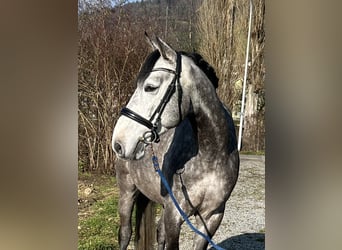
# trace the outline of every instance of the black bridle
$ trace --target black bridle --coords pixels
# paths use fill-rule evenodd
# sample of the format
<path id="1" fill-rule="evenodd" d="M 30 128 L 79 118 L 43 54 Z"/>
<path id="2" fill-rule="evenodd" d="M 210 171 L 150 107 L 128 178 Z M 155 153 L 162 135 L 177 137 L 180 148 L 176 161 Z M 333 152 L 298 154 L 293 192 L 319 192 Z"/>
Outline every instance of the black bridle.
<path id="1" fill-rule="evenodd" d="M 144 143 L 149 144 L 154 142 L 157 143 L 160 141 L 159 133 L 158 132 L 161 128 L 161 116 L 167 104 L 170 100 L 172 96 L 175 92 L 177 87 L 178 93 L 178 98 L 179 118 L 180 122 L 182 118 L 181 110 L 182 90 L 179 82 L 181 71 L 181 53 L 177 51 L 176 67 L 175 71 L 170 69 L 164 68 L 156 68 L 152 70 L 152 72 L 157 71 L 164 71 L 169 73 L 174 74 L 174 76 L 165 93 L 159 104 L 149 120 L 145 118 L 125 106 L 121 111 L 121 115 L 123 115 L 146 127 L 151 130 L 144 133 L 142 139 Z"/>

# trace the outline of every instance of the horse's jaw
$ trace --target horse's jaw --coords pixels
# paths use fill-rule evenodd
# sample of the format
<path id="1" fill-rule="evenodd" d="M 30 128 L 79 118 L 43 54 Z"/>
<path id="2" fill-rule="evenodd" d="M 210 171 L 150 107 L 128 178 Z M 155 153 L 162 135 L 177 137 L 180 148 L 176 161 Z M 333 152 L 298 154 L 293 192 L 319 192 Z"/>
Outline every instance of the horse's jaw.
<path id="1" fill-rule="evenodd" d="M 139 160 L 143 158 L 145 154 L 145 145 L 144 143 L 140 141 L 141 142 L 138 142 L 136 149 L 134 153 L 134 157 L 133 160 Z"/>

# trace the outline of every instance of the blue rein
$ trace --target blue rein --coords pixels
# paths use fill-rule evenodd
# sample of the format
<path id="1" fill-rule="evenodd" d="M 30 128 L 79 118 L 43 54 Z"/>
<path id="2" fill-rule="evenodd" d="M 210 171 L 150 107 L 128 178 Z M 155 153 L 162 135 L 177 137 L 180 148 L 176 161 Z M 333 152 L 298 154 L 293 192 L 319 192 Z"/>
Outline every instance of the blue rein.
<path id="1" fill-rule="evenodd" d="M 209 237 L 200 231 L 195 227 L 193 225 L 190 221 L 188 217 L 185 213 L 181 208 L 174 195 L 168 183 L 159 166 L 158 158 L 152 153 L 152 158 L 153 166 L 155 170 L 159 175 L 163 184 L 170 196 L 174 204 L 178 211 L 191 229 L 196 233 L 204 238 L 217 250 L 225 250 L 224 248 L 220 247 L 213 242 Z M 152 151 L 153 152 L 153 148 Z"/>

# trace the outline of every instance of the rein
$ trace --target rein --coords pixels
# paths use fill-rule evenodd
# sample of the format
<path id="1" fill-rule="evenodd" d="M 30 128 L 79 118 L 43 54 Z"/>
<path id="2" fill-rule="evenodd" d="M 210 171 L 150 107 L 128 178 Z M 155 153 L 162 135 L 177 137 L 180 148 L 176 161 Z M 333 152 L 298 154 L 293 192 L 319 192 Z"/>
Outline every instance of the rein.
<path id="1" fill-rule="evenodd" d="M 181 72 L 181 53 L 177 51 L 176 67 L 175 71 L 170 69 L 164 68 L 155 68 L 150 72 L 160 71 L 164 71 L 169 73 L 174 74 L 174 76 L 165 93 L 159 104 L 149 120 L 143 117 L 132 110 L 126 107 L 122 109 L 120 114 L 125 116 L 146 127 L 151 130 L 144 133 L 142 138 L 143 138 L 144 143 L 149 144 L 153 143 L 153 142 L 157 143 L 161 140 L 158 132 L 161 128 L 161 116 L 167 104 L 170 100 L 172 96 L 175 92 L 177 87 L 178 93 L 179 119 L 180 123 L 182 119 L 181 108 L 182 90 L 179 81 L 180 76 Z"/>
<path id="2" fill-rule="evenodd" d="M 157 157 L 154 152 L 153 148 L 153 144 L 150 144 L 152 153 L 152 160 L 153 166 L 155 170 L 159 175 L 163 184 L 167 191 L 176 208 L 184 220 L 193 231 L 197 234 L 201 236 L 207 241 L 217 250 L 223 250 L 225 249 L 217 245 L 206 235 L 197 229 L 190 221 L 186 213 L 182 210 L 173 193 L 172 190 L 167 181 L 159 166 L 159 162 Z"/>

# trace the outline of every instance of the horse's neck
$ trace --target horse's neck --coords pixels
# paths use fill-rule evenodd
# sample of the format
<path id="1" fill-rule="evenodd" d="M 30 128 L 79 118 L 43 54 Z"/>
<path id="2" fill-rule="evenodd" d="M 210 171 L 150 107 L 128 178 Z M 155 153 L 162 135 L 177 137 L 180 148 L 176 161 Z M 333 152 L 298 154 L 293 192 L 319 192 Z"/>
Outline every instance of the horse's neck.
<path id="1" fill-rule="evenodd" d="M 205 82 L 206 80 L 201 81 L 196 83 L 200 86 L 195 88 L 196 90 L 192 92 L 192 98 L 191 96 L 196 121 L 199 147 L 199 151 L 209 153 L 212 151 L 213 155 L 215 155 L 219 152 L 223 152 L 227 149 L 229 128 L 227 122 L 224 108 L 222 104 L 218 98 L 215 91 L 210 82 Z"/>

